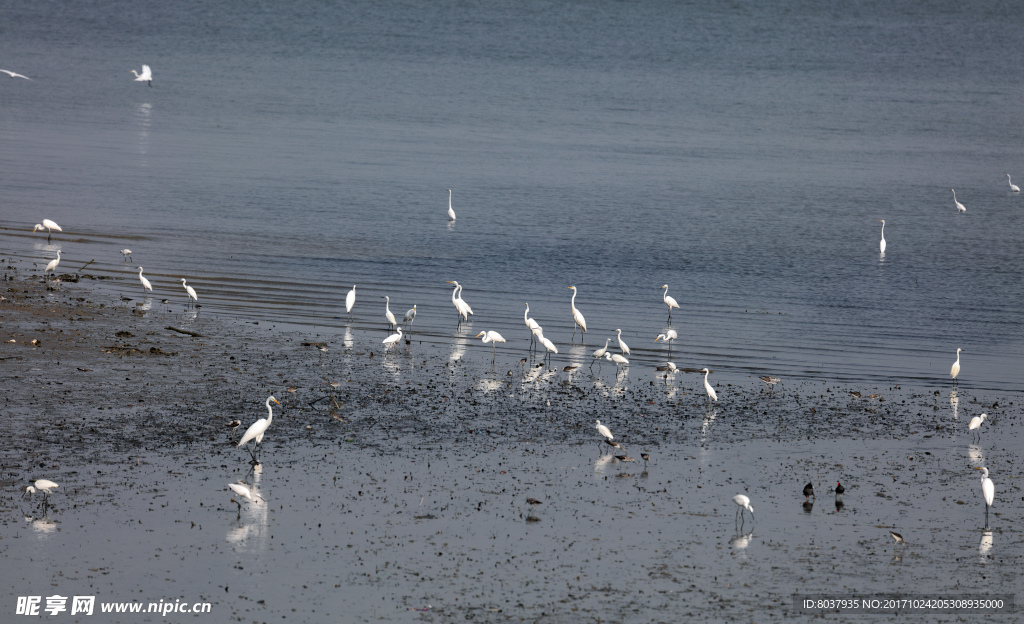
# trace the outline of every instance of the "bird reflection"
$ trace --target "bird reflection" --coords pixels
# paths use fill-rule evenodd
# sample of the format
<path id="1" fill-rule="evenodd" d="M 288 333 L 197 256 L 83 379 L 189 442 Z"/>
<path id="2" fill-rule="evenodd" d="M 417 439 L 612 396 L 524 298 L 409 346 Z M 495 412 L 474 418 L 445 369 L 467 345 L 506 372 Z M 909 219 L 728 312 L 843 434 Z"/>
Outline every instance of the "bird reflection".
<path id="1" fill-rule="evenodd" d="M 803 511 L 808 514 L 812 512 L 814 504 L 813 500 L 808 500 L 802 503 Z M 837 507 L 839 503 L 837 499 Z"/>
<path id="2" fill-rule="evenodd" d="M 246 473 L 246 478 L 251 478 L 251 485 L 244 480 L 238 481 L 243 485 L 247 486 L 255 500 L 239 507 L 235 520 L 230 523 L 225 539 L 235 547 L 255 551 L 263 551 L 268 547 L 269 537 L 269 506 L 258 489 L 263 469 L 262 465 L 255 465 Z M 239 495 L 235 494 L 234 499 L 241 499 Z"/>
<path id="3" fill-rule="evenodd" d="M 31 516 L 26 516 L 25 519 L 36 534 L 43 536 L 49 535 L 55 531 L 57 526 L 55 522 L 44 511 L 44 515 L 38 518 Z"/>
<path id="4" fill-rule="evenodd" d="M 703 416 L 702 427 L 701 431 L 702 435 L 706 435 L 708 431 L 713 423 L 717 415 L 717 408 L 713 408 L 708 410 Z"/>
<path id="5" fill-rule="evenodd" d="M 138 136 L 138 146 L 140 154 L 145 155 L 148 153 L 152 106 L 150 103 L 140 103 L 136 109 L 136 119 L 139 127 Z M 140 163 L 144 166 L 148 163 L 144 160 Z"/>
<path id="6" fill-rule="evenodd" d="M 988 555 L 993 545 L 993 532 L 990 530 L 985 530 L 982 534 L 981 540 L 979 544 L 979 556 L 980 562 L 985 563 L 988 559 Z"/>
<path id="7" fill-rule="evenodd" d="M 603 455 L 597 459 L 594 464 L 594 469 L 595 475 L 599 475 L 606 471 L 607 468 L 614 459 L 614 455 L 605 455 L 601 454 Z"/>
<path id="8" fill-rule="evenodd" d="M 841 498 L 836 498 L 835 501 L 835 508 L 837 512 L 841 511 L 844 507 L 844 503 Z"/>
<path id="9" fill-rule="evenodd" d="M 501 380 L 493 379 L 481 379 L 476 384 L 476 388 L 486 393 L 489 393 L 502 388 L 504 384 Z"/>
<path id="10" fill-rule="evenodd" d="M 979 467 L 985 465 L 985 458 L 982 450 L 980 446 L 975 444 L 968 445 L 968 454 L 970 463 Z"/>
<path id="11" fill-rule="evenodd" d="M 350 349 L 353 347 L 354 343 L 351 327 L 350 325 L 345 326 L 345 330 L 342 341 L 345 348 Z"/>
<path id="12" fill-rule="evenodd" d="M 738 532 L 735 536 L 730 539 L 730 544 L 741 558 L 746 559 L 746 550 L 751 543 L 753 536 L 752 530 L 751 532 L 744 534 Z"/>

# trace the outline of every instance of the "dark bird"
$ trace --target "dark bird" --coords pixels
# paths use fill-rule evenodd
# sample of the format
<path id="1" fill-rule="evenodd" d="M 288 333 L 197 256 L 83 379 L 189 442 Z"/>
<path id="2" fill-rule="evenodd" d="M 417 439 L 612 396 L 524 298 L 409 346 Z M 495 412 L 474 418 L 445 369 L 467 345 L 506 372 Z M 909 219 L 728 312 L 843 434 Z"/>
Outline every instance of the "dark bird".
<path id="1" fill-rule="evenodd" d="M 838 481 L 835 489 L 835 493 L 838 497 L 842 497 L 843 493 L 845 492 L 845 488 L 842 486 L 840 482 L 839 483 Z"/>
<path id="2" fill-rule="evenodd" d="M 531 505 L 531 506 L 535 506 L 543 503 L 539 500 L 531 497 L 532 498 L 527 498 L 527 503 Z"/>
<path id="3" fill-rule="evenodd" d="M 894 541 L 894 546 L 901 544 L 905 545 L 906 543 L 902 535 L 891 531 L 888 532 Z"/>
<path id="4" fill-rule="evenodd" d="M 649 461 L 650 457 L 649 453 L 643 452 L 645 453 L 641 453 L 641 458 L 644 460 L 645 464 Z"/>
<path id="5" fill-rule="evenodd" d="M 605 443 L 617 449 L 622 449 L 621 445 L 618 443 L 614 441 L 609 439 L 605 439 Z"/>
<path id="6" fill-rule="evenodd" d="M 626 462 L 631 462 L 635 461 L 635 459 L 626 455 L 617 455 L 615 456 L 619 461 Z"/>
<path id="7" fill-rule="evenodd" d="M 234 429 L 241 425 L 241 420 L 236 419 L 229 422 L 224 425 L 225 427 Z"/>
<path id="8" fill-rule="evenodd" d="M 808 483 L 803 489 L 803 494 L 805 495 L 805 499 L 814 496 L 813 486 L 812 483 Z"/>

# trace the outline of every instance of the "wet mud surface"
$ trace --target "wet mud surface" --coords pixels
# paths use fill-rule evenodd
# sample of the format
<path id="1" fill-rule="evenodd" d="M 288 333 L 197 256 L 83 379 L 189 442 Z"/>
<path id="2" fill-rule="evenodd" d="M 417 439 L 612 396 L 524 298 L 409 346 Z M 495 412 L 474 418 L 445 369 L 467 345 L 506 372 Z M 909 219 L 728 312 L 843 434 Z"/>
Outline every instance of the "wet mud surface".
<path id="1" fill-rule="evenodd" d="M 0 426 L 5 441 L 0 478 L 0 574 L 10 591 L 4 613 L 23 595 L 96 595 L 97 601 L 212 602 L 212 621 L 745 622 L 808 620 L 855 622 L 878 616 L 795 613 L 792 595 L 889 593 L 979 595 L 1020 593 L 1023 546 L 1019 394 L 977 395 L 968 387 L 859 387 L 822 379 L 785 381 L 771 394 L 754 375 L 716 386 L 720 401 L 709 409 L 701 374 L 587 365 L 566 371 L 524 354 L 501 353 L 492 369 L 488 346 L 457 349 L 405 340 L 385 358 L 380 333 L 350 327 L 327 333 L 260 322 L 212 318 L 155 300 L 114 301 L 98 295 L 86 280 L 48 291 L 39 278 L 10 277 L 0 283 L 0 370 L 4 388 Z M 235 443 L 249 424 L 265 415 L 268 395 L 279 399 L 257 468 Z M 990 469 L 997 491 L 987 530 L 979 478 L 980 465 Z M 21 497 L 26 485 L 42 477 L 61 484 L 47 502 Z M 732 496 L 748 494 L 756 517 L 737 527 Z M 235 503 L 228 482 L 252 485 L 265 501 Z M 910 621 L 974 621 L 978 615 L 900 615 Z M 624 448 L 606 446 L 593 425 L 599 418 Z M 966 429 L 971 416 L 989 414 L 977 440 Z M 96 615 L 87 621 L 144 621 L 161 617 Z M 812 482 L 818 497 L 809 505 L 800 490 Z M 904 535 L 907 547 L 894 548 L 889 529 Z M 1017 614 L 983 616 L 990 621 L 1015 622 Z M 840 504 L 832 491 L 839 480 L 847 488 Z"/>

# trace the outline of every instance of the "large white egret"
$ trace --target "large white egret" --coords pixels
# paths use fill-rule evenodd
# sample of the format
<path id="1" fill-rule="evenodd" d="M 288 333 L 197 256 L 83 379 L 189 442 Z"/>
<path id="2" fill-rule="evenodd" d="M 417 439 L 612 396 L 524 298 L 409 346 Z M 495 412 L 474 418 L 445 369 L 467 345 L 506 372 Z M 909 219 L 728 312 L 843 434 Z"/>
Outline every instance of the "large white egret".
<path id="1" fill-rule="evenodd" d="M 190 286 L 186 285 L 186 279 L 182 277 L 181 281 L 184 288 L 187 294 L 189 303 L 196 302 L 198 298 L 196 291 Z"/>
<path id="2" fill-rule="evenodd" d="M 346 313 L 350 314 L 354 305 L 356 297 L 356 285 L 354 284 L 351 290 L 347 293 L 345 301 Z"/>
<path id="3" fill-rule="evenodd" d="M 248 428 L 237 445 L 237 447 L 245 446 L 250 440 L 254 441 L 253 448 L 250 452 L 254 465 L 259 463 L 256 456 L 256 451 L 272 421 L 273 417 L 273 410 L 270 404 L 273 402 L 279 405 L 281 404 L 275 397 L 269 396 L 265 403 L 268 410 L 268 417 L 259 419 Z"/>
<path id="4" fill-rule="evenodd" d="M 983 494 L 986 504 L 986 519 L 985 528 L 988 528 L 989 524 L 988 517 L 988 509 L 992 506 L 994 499 L 994 485 L 992 481 L 989 477 L 989 472 L 987 467 L 979 467 L 975 470 L 982 470 L 983 472 L 981 479 L 981 482 Z"/>
<path id="5" fill-rule="evenodd" d="M 506 341 L 497 331 L 482 331 L 475 337 L 480 337 L 483 343 L 492 343 L 492 365 L 495 357 L 497 343 L 505 343 Z"/>
<path id="6" fill-rule="evenodd" d="M 144 295 L 148 291 L 152 293 L 153 289 L 149 280 L 142 275 L 143 267 L 139 266 L 139 278 L 142 285 L 144 289 Z"/>
<path id="7" fill-rule="evenodd" d="M 452 207 L 451 201 L 452 201 L 452 189 L 446 189 L 449 193 L 449 204 L 448 213 L 449 221 L 456 221 L 456 215 Z"/>
<path id="8" fill-rule="evenodd" d="M 1007 173 L 1008 182 L 1011 190 L 1014 193 L 1020 193 L 1020 189 L 1017 185 L 1013 185 L 1011 177 L 1009 173 Z"/>
<path id="9" fill-rule="evenodd" d="M 709 384 L 708 379 L 709 369 L 705 368 L 700 371 L 705 373 L 704 384 L 705 389 L 709 398 L 709 404 L 712 400 L 718 402 L 717 395 L 713 387 Z"/>
<path id="10" fill-rule="evenodd" d="M 415 318 L 417 313 L 417 305 L 414 304 L 414 307 L 406 312 L 403 318 L 403 323 L 409 323 L 409 329 L 406 331 L 411 331 L 411 325 Z"/>
<path id="11" fill-rule="evenodd" d="M 966 212 L 966 207 L 956 199 L 955 190 L 951 189 L 954 198 L 954 202 L 959 212 Z"/>
<path id="12" fill-rule="evenodd" d="M 950 374 L 952 379 L 956 380 L 957 377 L 960 371 L 960 353 L 962 349 L 958 347 L 957 352 L 957 358 L 953 365 L 952 365 Z"/>
<path id="13" fill-rule="evenodd" d="M 389 323 L 389 327 L 393 327 L 397 325 L 396 319 L 394 315 L 389 308 L 389 296 L 385 296 L 386 301 L 385 316 L 386 319 Z"/>
<path id="14" fill-rule="evenodd" d="M 544 336 L 542 328 L 538 327 L 533 332 L 540 344 L 545 347 L 546 350 L 545 357 L 552 353 L 557 354 L 558 350 L 552 341 Z"/>
<path id="15" fill-rule="evenodd" d="M 654 342 L 656 342 L 660 339 L 661 340 L 669 343 L 669 351 L 671 351 L 672 345 L 674 341 L 678 336 L 677 332 L 673 329 L 669 329 L 663 334 L 659 334 L 656 338 Z"/>
<path id="16" fill-rule="evenodd" d="M 746 495 L 739 494 L 734 496 L 732 500 L 738 506 L 737 513 L 738 518 L 742 523 L 743 513 L 744 509 L 749 512 L 753 522 L 754 520 L 754 512 L 749 499 Z"/>
<path id="17" fill-rule="evenodd" d="M 680 307 L 676 300 L 672 297 L 667 295 L 667 291 L 668 285 L 666 284 L 660 288 L 664 290 L 663 295 L 663 301 L 668 307 L 668 317 L 670 322 L 671 320 L 672 309 Z"/>
<path id="18" fill-rule="evenodd" d="M 461 306 L 466 312 L 469 315 L 475 315 L 470 305 L 463 300 L 462 296 L 463 286 L 457 283 L 458 287 L 458 294 L 457 296 Z"/>
<path id="19" fill-rule="evenodd" d="M 402 331 L 401 327 L 397 327 L 397 333 L 390 335 L 382 341 L 383 346 L 384 345 L 386 353 L 390 350 L 391 347 L 398 343 L 401 339 L 402 335 Z"/>
<path id="20" fill-rule="evenodd" d="M 32 79 L 24 75 L 8 70 L 4 69 L 0 69 L 0 72 L 8 74 L 12 78 L 20 78 L 28 80 L 32 81 Z"/>
<path id="21" fill-rule="evenodd" d="M 582 329 L 581 342 L 583 338 L 583 334 L 587 331 L 585 318 L 575 306 L 575 300 L 577 293 L 577 288 L 574 286 L 567 287 L 574 291 L 571 302 L 571 306 L 574 323 L 574 329 L 573 340 L 575 336 L 577 326 Z"/>
<path id="22" fill-rule="evenodd" d="M 600 361 L 604 357 L 608 350 L 608 345 L 610 342 L 611 338 L 607 338 L 604 346 L 594 351 L 592 354 L 593 359 L 591 363 L 591 368 L 594 361 L 598 361 L 600 367 Z"/>
<path id="23" fill-rule="evenodd" d="M 461 295 L 462 286 L 456 281 L 447 281 L 447 283 L 454 284 L 454 287 L 452 295 L 452 301 L 453 305 L 456 309 L 459 316 L 459 325 L 463 321 L 468 321 L 468 316 L 473 313 L 469 305 L 462 300 Z"/>
<path id="24" fill-rule="evenodd" d="M 57 231 L 62 232 L 62 228 L 57 224 L 53 221 L 49 219 L 43 219 L 41 224 L 35 224 L 32 232 L 39 231 L 46 229 L 48 233 L 48 241 L 50 240 L 53 230 Z"/>
<path id="25" fill-rule="evenodd" d="M 621 334 L 622 330 L 620 329 L 616 329 L 618 341 L 619 346 L 621 351 L 626 355 L 630 355 L 630 350 L 628 346 L 621 338 Z"/>
<path id="26" fill-rule="evenodd" d="M 47 272 L 52 271 L 55 273 L 56 268 L 59 264 L 61 251 L 59 249 L 57 252 L 57 257 L 49 262 L 44 270 L 44 276 Z"/>
<path id="27" fill-rule="evenodd" d="M 152 86 L 152 74 L 150 66 L 144 64 L 142 66 L 142 70 L 141 74 L 136 72 L 134 69 L 129 71 L 136 76 L 135 81 L 147 82 L 150 87 Z"/>
<path id="28" fill-rule="evenodd" d="M 535 330 L 540 329 L 540 325 L 532 318 L 528 316 L 529 310 L 529 304 L 528 302 L 525 303 L 524 322 L 526 326 L 527 326 L 531 333 L 531 348 L 535 335 Z"/>
<path id="29" fill-rule="evenodd" d="M 987 418 L 987 414 L 984 413 L 979 416 L 973 417 L 969 424 L 969 431 L 972 432 L 972 436 L 977 435 L 980 439 L 980 427 Z"/>
<path id="30" fill-rule="evenodd" d="M 881 238 L 879 246 L 880 246 L 880 253 L 884 255 L 886 248 L 886 242 L 884 238 L 884 232 L 885 220 L 879 220 L 880 223 L 882 223 L 881 232 Z"/>

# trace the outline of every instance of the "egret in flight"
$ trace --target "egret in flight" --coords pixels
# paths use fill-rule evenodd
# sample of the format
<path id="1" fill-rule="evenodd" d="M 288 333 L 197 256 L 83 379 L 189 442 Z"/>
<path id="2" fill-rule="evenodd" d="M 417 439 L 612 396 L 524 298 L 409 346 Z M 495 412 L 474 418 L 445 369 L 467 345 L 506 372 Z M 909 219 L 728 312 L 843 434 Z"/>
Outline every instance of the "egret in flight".
<path id="1" fill-rule="evenodd" d="M 134 69 L 129 71 L 136 75 L 135 81 L 147 82 L 150 87 L 152 86 L 152 74 L 150 66 L 144 64 L 142 66 L 142 70 L 141 74 L 137 73 Z"/>
<path id="2" fill-rule="evenodd" d="M 952 193 L 953 191 L 954 202 L 956 206 L 958 211 L 962 213 L 966 211 L 966 207 L 956 199 L 955 190 L 951 189 Z"/>
<path id="3" fill-rule="evenodd" d="M 57 257 L 49 262 L 44 270 L 44 276 L 47 272 L 52 271 L 55 273 L 56 268 L 59 264 L 61 251 L 59 249 L 57 252 Z"/>
<path id="4" fill-rule="evenodd" d="M 345 303 L 346 309 L 346 313 L 351 314 L 352 309 L 354 305 L 356 297 L 356 285 L 353 285 L 352 289 L 347 293 Z"/>
<path id="5" fill-rule="evenodd" d="M 0 69 L 0 72 L 7 74 L 12 78 L 20 78 L 25 79 L 31 81 L 32 79 L 24 75 L 8 70 L 4 69 Z"/>
<path id="6" fill-rule="evenodd" d="M 53 230 L 62 231 L 61 227 L 53 221 L 49 219 L 43 219 L 41 224 L 36 224 L 33 229 L 33 233 L 36 231 L 40 231 L 44 229 L 48 230 L 48 241 L 49 243 Z"/>
<path id="7" fill-rule="evenodd" d="M 505 343 L 506 341 L 497 331 L 482 331 L 475 337 L 481 337 L 483 343 L 492 343 L 492 365 L 494 362 L 497 343 Z"/>
<path id="8" fill-rule="evenodd" d="M 960 353 L 962 349 L 958 347 L 957 352 L 957 358 L 953 365 L 952 365 L 950 374 L 952 379 L 955 381 L 960 371 Z"/>
<path id="9" fill-rule="evenodd" d="M 456 221 L 456 216 L 451 204 L 452 194 L 452 189 L 447 189 L 449 193 L 449 204 L 448 213 L 449 221 Z"/>
<path id="10" fill-rule="evenodd" d="M 279 405 L 281 404 L 275 397 L 269 396 L 265 403 L 268 410 L 268 417 L 259 419 L 248 428 L 237 445 L 237 447 L 245 446 L 250 440 L 254 440 L 253 448 L 250 452 L 252 458 L 253 464 L 259 464 L 256 454 L 256 451 L 263 438 L 266 431 L 272 423 L 273 415 L 273 411 L 270 403 L 273 402 Z"/>
<path id="11" fill-rule="evenodd" d="M 188 302 L 191 303 L 198 300 L 196 292 L 192 287 L 186 284 L 186 279 L 182 277 L 181 281 L 183 286 L 186 291 L 188 298 Z"/>
<path id="12" fill-rule="evenodd" d="M 985 528 L 988 528 L 989 524 L 988 517 L 988 509 L 992 506 L 994 498 L 994 485 L 992 481 L 989 477 L 989 472 L 987 467 L 977 467 L 974 469 L 983 471 L 981 482 L 983 494 L 986 504 L 986 517 Z"/>
<path id="13" fill-rule="evenodd" d="M 617 328 L 617 333 L 618 343 L 621 351 L 626 355 L 630 355 L 630 350 L 628 346 L 621 338 L 621 334 L 622 330 Z"/>
<path id="14" fill-rule="evenodd" d="M 1007 173 L 1008 182 L 1011 190 L 1014 193 L 1020 193 L 1020 189 L 1017 185 L 1013 185 L 1011 177 L 1009 173 Z"/>
<path id="15" fill-rule="evenodd" d="M 680 307 L 676 300 L 672 297 L 667 295 L 667 291 L 668 285 L 666 284 L 660 288 L 664 290 L 663 295 L 663 301 L 668 307 L 668 318 L 670 323 L 671 319 L 672 309 Z"/>
<path id="16" fill-rule="evenodd" d="M 738 506 L 737 513 L 738 519 L 742 522 L 744 509 L 749 512 L 753 522 L 754 520 L 754 514 L 753 509 L 750 503 L 750 499 L 745 495 L 739 494 L 733 497 L 733 502 Z"/>
<path id="17" fill-rule="evenodd" d="M 389 308 L 389 296 L 385 296 L 386 302 L 385 316 L 389 323 L 389 327 L 393 327 L 397 325 L 396 319 L 394 315 Z"/>
<path id="18" fill-rule="evenodd" d="M 571 302 L 572 313 L 574 320 L 574 329 L 573 340 L 575 336 L 577 326 L 582 329 L 581 342 L 583 338 L 583 334 L 587 331 L 585 318 L 579 310 L 575 306 L 575 300 L 577 293 L 577 288 L 574 286 L 567 287 L 574 291 Z"/>
<path id="19" fill-rule="evenodd" d="M 139 266 L 139 278 L 144 289 L 144 295 L 147 291 L 152 292 L 153 290 L 152 286 L 149 280 L 142 275 L 143 267 Z"/>
<path id="20" fill-rule="evenodd" d="M 709 369 L 705 368 L 700 371 L 705 373 L 704 384 L 705 389 L 707 393 L 709 400 L 709 405 L 712 400 L 716 402 L 718 401 L 716 393 L 713 387 L 709 384 L 708 379 Z"/>
<path id="21" fill-rule="evenodd" d="M 885 220 L 879 220 L 880 223 L 882 223 L 881 233 L 880 248 L 880 253 L 884 255 L 886 248 L 886 242 L 884 238 L 884 232 Z"/>

